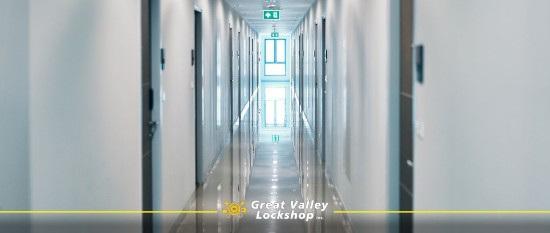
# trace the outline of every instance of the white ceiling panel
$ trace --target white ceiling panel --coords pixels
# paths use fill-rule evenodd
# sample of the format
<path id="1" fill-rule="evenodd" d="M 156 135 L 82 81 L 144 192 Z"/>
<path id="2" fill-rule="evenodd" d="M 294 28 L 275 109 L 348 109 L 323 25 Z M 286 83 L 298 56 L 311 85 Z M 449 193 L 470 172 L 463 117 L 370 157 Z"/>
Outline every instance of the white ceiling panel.
<path id="1" fill-rule="evenodd" d="M 258 33 L 269 33 L 273 31 L 273 25 L 275 24 L 278 32 L 282 34 L 287 33 L 291 33 L 297 26 L 303 17 L 307 12 L 315 0 L 225 0 L 257 31 Z M 280 20 L 271 21 L 263 19 L 263 10 L 271 10 L 269 9 L 280 10 Z"/>

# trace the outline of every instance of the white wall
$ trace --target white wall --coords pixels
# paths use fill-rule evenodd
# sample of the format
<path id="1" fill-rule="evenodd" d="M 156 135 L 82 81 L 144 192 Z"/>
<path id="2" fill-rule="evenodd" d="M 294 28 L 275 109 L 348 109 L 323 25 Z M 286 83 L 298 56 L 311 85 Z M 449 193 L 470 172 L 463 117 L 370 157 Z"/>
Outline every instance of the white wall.
<path id="1" fill-rule="evenodd" d="M 189 199 L 195 188 L 195 145 L 194 90 L 192 84 L 194 77 L 193 67 L 191 67 L 191 50 L 194 46 L 194 16 L 193 1 L 162 0 L 160 11 L 161 20 L 160 24 L 161 40 L 161 45 L 165 50 L 166 66 L 160 77 L 165 98 L 161 106 L 159 135 L 162 140 L 160 146 L 161 154 L 154 155 L 155 171 L 155 188 L 153 196 L 155 198 L 154 209 L 161 210 L 182 210 Z M 162 219 L 162 228 L 156 228 L 157 232 L 167 232 L 177 217 L 176 215 L 168 215 L 164 216 L 155 216 L 158 220 Z"/>
<path id="2" fill-rule="evenodd" d="M 493 210 L 550 209 L 548 181 L 549 177 L 550 149 L 548 143 L 550 128 L 550 107 L 548 103 L 550 82 L 548 66 L 550 62 L 550 32 L 547 28 L 550 21 L 550 2 L 537 0 L 515 1 L 485 0 L 481 1 L 419 0 L 415 2 L 415 43 L 425 45 L 425 83 L 414 85 L 415 108 L 414 119 L 424 124 L 424 137 L 415 136 L 414 209 L 462 209 Z M 488 228 L 474 227 L 467 232 L 512 232 L 518 220 L 530 224 L 520 228 L 522 232 L 543 232 L 549 229 L 535 229 L 537 225 L 550 222 L 548 216 L 533 216 L 451 217 L 441 217 L 441 221 L 489 224 Z M 416 216 L 416 232 L 437 232 L 426 223 L 433 222 L 433 216 Z"/>
<path id="3" fill-rule="evenodd" d="M 2 185 L 11 191 L 1 193 L 0 208 L 17 209 L 64 209 L 75 210 L 98 209 L 141 209 L 141 71 L 140 10 L 139 1 L 126 1 L 57 0 L 48 2 L 32 1 L 2 2 L 2 23 L 0 28 L 5 36 L 1 37 L 2 97 L 0 104 L 13 114 L 2 114 L 2 161 Z M 194 168 L 194 73 L 189 54 L 194 45 L 193 30 L 193 2 L 164 0 L 160 5 L 155 1 L 153 12 L 162 14 L 158 27 L 153 29 L 160 37 L 153 37 L 153 47 L 166 48 L 166 69 L 160 75 L 154 74 L 153 84 L 159 90 L 156 100 L 166 96 L 155 116 L 162 124 L 155 141 L 155 209 L 173 210 L 185 208 L 195 189 Z M 242 83 L 237 88 L 247 87 L 246 39 L 258 36 L 234 12 L 223 0 L 197 2 L 203 11 L 204 25 L 204 74 L 206 103 L 211 103 L 206 110 L 206 148 L 204 170 L 208 171 L 225 145 L 230 131 L 228 97 L 228 73 L 235 69 L 229 67 L 228 34 L 229 24 L 233 27 L 234 49 L 238 43 L 236 33 L 241 30 Z M 38 232 L 58 232 L 63 225 L 54 223 L 88 223 L 103 226 L 114 223 L 119 217 L 64 216 L 60 218 L 45 216 L 33 216 L 34 230 Z M 120 216 L 125 227 L 109 229 L 117 232 L 138 231 L 140 215 Z M 164 224 L 157 231 L 168 231 L 175 220 L 176 215 L 160 219 Z M 243 92 L 243 103 L 249 100 L 248 92 Z M 157 51 L 153 50 L 153 57 L 158 58 Z M 158 69 L 158 64 L 153 63 L 153 69 Z M 87 228 L 91 231 L 104 229 Z"/>
<path id="4" fill-rule="evenodd" d="M 0 185 L 10 191 L 0 193 L 0 208 L 11 209 L 95 210 L 100 209 L 140 210 L 141 206 L 141 18 L 140 1 L 55 0 L 49 1 L 30 0 L 26 1 L 2 1 L 0 30 L 4 36 L 0 39 L 1 95 L 0 106 L 12 114 L 1 114 L 0 135 L 2 149 Z M 154 208 L 160 210 L 174 210 L 183 209 L 195 190 L 195 169 L 194 70 L 191 64 L 190 52 L 194 45 L 193 1 L 162 0 L 153 2 L 153 11 L 160 21 L 154 23 L 153 33 L 160 33 L 153 37 L 153 58 L 158 60 L 158 47 L 166 48 L 166 69 L 161 73 L 153 60 L 153 86 L 158 89 L 156 100 L 166 97 L 162 104 L 157 101 L 154 118 L 162 123 L 155 138 L 154 183 Z M 230 131 L 228 98 L 229 92 L 229 72 L 237 70 L 229 66 L 229 25 L 233 26 L 234 50 L 237 46 L 237 32 L 241 31 L 242 83 L 234 88 L 248 88 L 248 68 L 245 59 L 247 37 L 258 38 L 255 33 L 223 0 L 197 1 L 203 13 L 204 37 L 204 70 L 206 111 L 205 172 L 210 169 L 226 144 Z M 72 223 L 82 227 L 87 223 L 97 226 L 86 225 L 86 231 L 117 232 L 136 232 L 140 230 L 140 215 L 124 216 L 36 216 L 32 218 L 35 232 L 58 232 Z M 156 231 L 169 231 L 177 215 L 156 219 L 163 222 Z M 248 92 L 243 92 L 243 103 L 249 100 Z M 243 136 L 243 145 L 248 145 L 248 136 Z M 110 229 L 97 229 L 108 225 Z"/>
<path id="5" fill-rule="evenodd" d="M 219 156 L 223 156 L 222 151 L 227 145 L 230 131 L 233 129 L 229 122 L 229 73 L 237 70 L 229 67 L 229 26 L 233 27 L 233 50 L 237 50 L 237 32 L 241 31 L 241 39 L 242 79 L 245 80 L 248 69 L 245 59 L 247 53 L 245 47 L 249 35 L 255 38 L 255 34 L 224 0 L 199 0 L 195 1 L 161 0 L 161 42 L 166 54 L 166 68 L 161 74 L 160 80 L 166 99 L 162 104 L 160 116 L 160 154 L 155 161 L 156 176 L 155 201 L 155 209 L 172 210 L 187 208 L 186 203 L 192 198 L 195 191 L 195 121 L 202 125 L 204 132 L 202 157 L 198 162 L 199 171 L 203 178 L 208 176 Z M 195 21 L 194 16 L 195 6 L 202 12 L 203 43 L 203 87 L 202 87 L 205 106 L 202 119 L 195 119 L 195 92 L 197 87 L 194 82 L 195 76 L 195 67 L 191 65 L 191 50 L 195 48 Z M 177 215 L 156 216 L 158 222 L 162 222 L 162 226 L 156 229 L 157 232 L 168 232 L 177 219 Z M 242 101 L 248 101 L 250 96 L 244 96 Z M 238 87 L 236 74 L 234 74 L 236 88 Z M 233 104 L 237 105 L 237 92 Z M 213 181 L 212 187 L 216 187 L 217 183 Z M 207 192 L 219 192 L 214 189 Z"/>
<path id="6" fill-rule="evenodd" d="M 101 209 L 141 209 L 141 82 L 140 1 L 55 0 L 50 1 L 30 0 L 30 35 L 30 128 L 31 208 L 37 210 L 43 209 L 78 210 Z M 137 232 L 141 227 L 138 221 L 141 215 L 128 216 L 76 217 L 62 216 L 63 221 L 79 220 L 99 226 L 103 223 L 116 219 L 126 222 L 125 226 L 108 230 L 89 227 L 82 231 L 123 232 Z M 52 223 L 61 220 L 44 216 L 32 216 L 36 232 L 58 232 L 60 226 Z"/>
<path id="7" fill-rule="evenodd" d="M 295 39 L 302 30 L 306 36 L 305 42 L 306 64 L 305 75 L 307 80 L 311 80 L 313 75 L 314 25 L 318 21 L 319 39 L 321 35 L 321 17 L 327 16 L 327 46 L 328 52 L 327 77 L 327 121 L 326 130 L 327 164 L 328 172 L 335 184 L 346 209 L 355 210 L 385 210 L 398 208 L 398 132 L 396 127 L 398 123 L 399 71 L 399 52 L 395 49 L 399 47 L 399 1 L 394 0 L 338 1 L 325 0 L 316 2 L 293 35 Z M 389 216 L 379 215 L 353 215 L 352 220 L 356 232 L 388 232 L 397 230 L 393 226 L 395 219 Z M 308 81 L 306 101 L 314 102 L 313 82 Z M 314 112 L 312 103 L 303 103 L 306 107 L 306 114 L 311 124 Z"/>
<path id="8" fill-rule="evenodd" d="M 0 1 L 0 49 L 0 150 L 0 185 L 1 189 L 0 196 L 0 210 L 29 209 L 29 156 L 28 152 L 29 136 L 29 129 L 28 124 L 29 112 L 28 105 L 29 101 L 28 52 L 28 1 L 14 0 Z M 28 216 L 2 216 L 0 220 L 0 232 L 25 232 L 29 220 Z"/>

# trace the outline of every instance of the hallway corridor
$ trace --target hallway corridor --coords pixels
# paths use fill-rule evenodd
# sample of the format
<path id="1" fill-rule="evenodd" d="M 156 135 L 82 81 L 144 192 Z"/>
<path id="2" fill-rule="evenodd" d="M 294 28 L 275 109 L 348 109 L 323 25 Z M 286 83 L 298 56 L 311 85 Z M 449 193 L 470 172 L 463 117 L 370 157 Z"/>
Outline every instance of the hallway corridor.
<path id="1" fill-rule="evenodd" d="M 0 0 L 0 233 L 442 233 L 550 233 L 550 125 L 550 0 L 55 0 Z"/>

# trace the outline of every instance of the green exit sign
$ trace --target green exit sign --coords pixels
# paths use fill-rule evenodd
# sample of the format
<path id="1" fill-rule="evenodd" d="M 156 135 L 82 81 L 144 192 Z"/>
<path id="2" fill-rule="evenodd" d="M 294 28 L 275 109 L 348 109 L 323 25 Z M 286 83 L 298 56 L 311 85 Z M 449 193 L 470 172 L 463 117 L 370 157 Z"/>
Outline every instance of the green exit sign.
<path id="1" fill-rule="evenodd" d="M 280 11 L 278 10 L 264 10 L 263 13 L 264 20 L 279 20 L 280 18 Z"/>
<path id="2" fill-rule="evenodd" d="M 280 140 L 280 135 L 272 135 L 272 141 L 275 142 L 279 142 Z"/>
<path id="3" fill-rule="evenodd" d="M 277 32 L 272 32 L 271 35 L 271 37 L 279 37 L 279 33 Z"/>

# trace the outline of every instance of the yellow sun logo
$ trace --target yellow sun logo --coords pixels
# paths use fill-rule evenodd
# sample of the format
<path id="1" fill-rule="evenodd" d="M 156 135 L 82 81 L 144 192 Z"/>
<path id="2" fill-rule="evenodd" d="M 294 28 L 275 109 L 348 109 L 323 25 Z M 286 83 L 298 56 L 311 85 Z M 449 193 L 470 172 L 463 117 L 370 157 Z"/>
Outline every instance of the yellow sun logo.
<path id="1" fill-rule="evenodd" d="M 226 215 L 228 218 L 232 216 L 238 216 L 242 218 L 247 211 L 247 210 L 245 207 L 245 202 L 242 202 L 238 203 L 234 202 L 230 204 L 229 202 L 224 202 L 225 207 L 226 208 L 222 210 L 222 213 Z"/>

